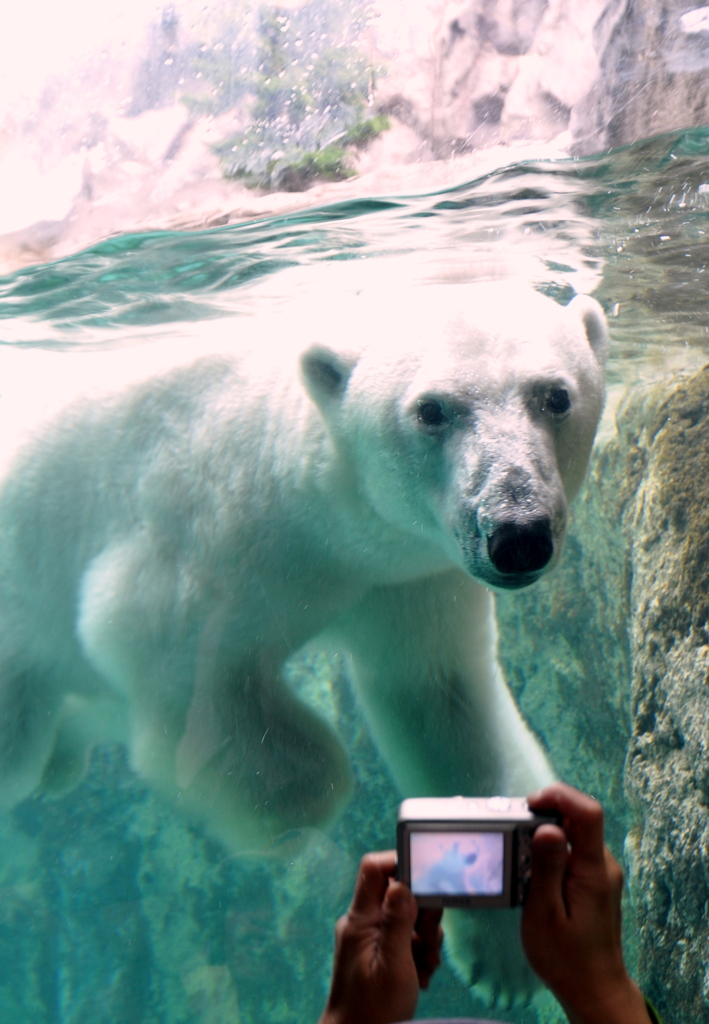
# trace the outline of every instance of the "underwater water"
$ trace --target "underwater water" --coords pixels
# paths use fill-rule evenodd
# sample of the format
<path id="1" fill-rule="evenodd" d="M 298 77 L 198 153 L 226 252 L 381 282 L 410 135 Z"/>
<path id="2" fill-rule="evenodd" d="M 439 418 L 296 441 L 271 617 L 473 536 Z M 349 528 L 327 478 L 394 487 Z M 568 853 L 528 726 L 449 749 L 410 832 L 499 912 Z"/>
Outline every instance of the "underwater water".
<path id="1" fill-rule="evenodd" d="M 702 367 L 709 351 L 706 269 L 709 256 L 709 128 L 662 136 L 599 157 L 515 165 L 436 194 L 359 200 L 248 224 L 191 233 L 166 232 L 118 236 L 53 264 L 25 269 L 0 280 L 0 339 L 2 351 L 31 350 L 41 373 L 41 356 L 127 347 L 138 360 L 143 342 L 176 337 L 197 340 L 229 319 L 230 328 L 295 298 L 332 303 L 325 267 L 339 261 L 343 290 L 358 288 L 360 280 L 437 282 L 520 275 L 563 304 L 577 292 L 592 291 L 606 309 L 613 341 L 607 371 L 608 399 L 595 458 L 556 579 L 498 600 L 502 667 L 525 715 L 546 746 L 558 774 L 605 799 L 611 845 L 621 859 L 626 832 L 638 821 L 624 793 L 625 763 L 633 726 L 631 624 L 606 572 L 607 591 L 598 594 L 595 550 L 605 546 L 620 565 L 623 538 L 611 539 L 597 513 L 604 504 L 604 451 L 614 443 L 614 415 L 634 391 Z M 393 846 L 399 796 L 339 664 L 311 649 L 289 664 L 290 685 L 331 722 L 348 752 L 354 772 L 353 794 L 343 814 L 329 830 L 285 837 L 269 849 L 232 854 L 155 794 L 129 766 L 122 742 L 95 745 L 86 776 L 64 796 L 27 798 L 3 814 L 0 836 L 0 1019 L 23 1024 L 282 1024 L 317 1020 L 327 992 L 334 922 L 347 906 L 359 858 L 367 850 Z M 487 1015 L 522 1022 L 563 1020 L 548 996 L 537 996 L 528 1007 L 492 1008 L 445 964 L 419 1005 L 419 1016 Z M 642 908 L 628 906 L 628 957 L 638 971 L 661 970 L 662 960 L 644 950 Z M 664 1011 L 668 1022 L 683 1020 L 689 995 L 674 995 L 668 958 Z M 709 998 L 691 1004 L 696 1019 L 709 1021 Z M 599 604 L 609 620 L 598 626 Z M 494 946 L 494 914 L 487 926 Z"/>

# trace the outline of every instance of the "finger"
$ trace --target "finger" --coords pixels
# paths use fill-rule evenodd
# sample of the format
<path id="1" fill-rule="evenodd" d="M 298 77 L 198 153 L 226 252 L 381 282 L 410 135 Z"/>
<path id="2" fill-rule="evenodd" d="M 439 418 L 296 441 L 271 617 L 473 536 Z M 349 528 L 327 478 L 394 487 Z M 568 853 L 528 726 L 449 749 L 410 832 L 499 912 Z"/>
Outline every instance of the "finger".
<path id="1" fill-rule="evenodd" d="M 379 950 L 383 960 L 389 964 L 400 962 L 410 957 L 414 930 L 418 909 L 415 898 L 408 887 L 404 883 L 397 881 L 390 881 L 383 900 L 380 928 Z"/>
<path id="2" fill-rule="evenodd" d="M 565 917 L 567 913 L 564 901 L 564 878 L 569 856 L 566 836 L 559 827 L 551 825 L 542 825 L 536 830 L 532 844 L 531 873 L 529 889 L 524 909 L 524 915 L 528 917 L 543 913 L 545 917 Z"/>
<path id="3" fill-rule="evenodd" d="M 526 799 L 532 811 L 555 810 L 561 814 L 564 820 L 564 829 L 572 848 L 574 858 L 601 863 L 604 859 L 603 826 L 603 809 L 599 802 L 576 789 L 563 783 L 556 783 L 531 795 Z"/>
<path id="4" fill-rule="evenodd" d="M 365 916 L 371 916 L 379 913 L 389 884 L 389 879 L 394 875 L 396 868 L 396 851 L 388 851 L 366 854 L 361 860 L 350 910 L 350 913 Z"/>
<path id="5" fill-rule="evenodd" d="M 341 944 L 348 927 L 349 921 L 349 916 L 346 913 L 337 919 L 335 927 L 335 942 L 336 946 Z"/>
<path id="6" fill-rule="evenodd" d="M 611 895 L 614 917 L 614 929 L 617 941 L 621 942 L 622 917 L 621 904 L 624 881 L 624 877 L 622 869 L 617 861 L 608 848 L 606 846 L 605 850 L 606 872 L 610 883 Z"/>
<path id="7" fill-rule="evenodd" d="M 442 935 L 440 924 L 443 912 L 442 908 L 420 908 L 415 924 L 415 932 L 423 942 L 428 943 L 435 944 L 439 942 L 439 934 Z"/>
<path id="8" fill-rule="evenodd" d="M 431 979 L 440 965 L 441 961 L 440 954 L 428 964 L 421 966 L 416 962 L 416 952 L 414 949 L 414 959 L 417 971 L 418 986 L 422 990 L 428 989 Z"/>
<path id="9" fill-rule="evenodd" d="M 605 846 L 604 852 L 608 877 L 610 881 L 612 891 L 619 899 L 622 892 L 624 881 L 624 874 L 620 865 L 609 849 Z"/>
<path id="10" fill-rule="evenodd" d="M 441 951 L 444 937 L 443 930 L 440 925 L 442 910 L 430 908 L 420 910 L 415 926 L 415 932 L 412 949 L 420 987 L 427 988 L 430 979 L 441 962 Z"/>

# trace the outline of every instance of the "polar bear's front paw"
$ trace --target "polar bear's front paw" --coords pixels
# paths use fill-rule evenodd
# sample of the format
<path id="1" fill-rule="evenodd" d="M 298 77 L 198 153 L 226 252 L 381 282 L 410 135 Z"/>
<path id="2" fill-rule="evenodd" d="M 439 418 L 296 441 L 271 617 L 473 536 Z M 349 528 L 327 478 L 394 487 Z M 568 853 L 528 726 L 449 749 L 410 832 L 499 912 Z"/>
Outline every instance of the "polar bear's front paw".
<path id="1" fill-rule="evenodd" d="M 541 988 L 540 983 L 527 964 L 520 941 L 520 910 L 491 910 L 446 910 L 443 923 L 446 939 L 446 954 L 452 967 L 474 996 L 482 1001 L 491 1010 L 504 1011 L 513 1006 L 528 1006 L 536 992 Z"/>

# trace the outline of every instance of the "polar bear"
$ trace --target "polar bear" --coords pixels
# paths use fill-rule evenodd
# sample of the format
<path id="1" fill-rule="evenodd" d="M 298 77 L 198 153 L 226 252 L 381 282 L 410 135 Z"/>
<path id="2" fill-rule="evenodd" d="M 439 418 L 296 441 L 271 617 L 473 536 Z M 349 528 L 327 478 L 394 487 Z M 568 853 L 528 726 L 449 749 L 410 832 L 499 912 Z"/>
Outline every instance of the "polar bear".
<path id="1" fill-rule="evenodd" d="M 207 352 L 135 349 L 107 355 L 85 353 L 77 393 L 29 425 L 6 453 L 0 497 L 0 797 L 9 805 L 38 790 L 62 791 L 80 777 L 88 746 L 107 735 L 126 739 L 134 768 L 234 850 L 270 842 L 285 830 L 328 822 L 347 796 L 351 770 L 335 733 L 288 689 L 280 670 L 286 658 L 312 640 L 348 653 L 361 704 L 402 795 L 525 793 L 551 779 L 550 765 L 513 703 L 498 666 L 492 589 L 526 587 L 554 566 L 561 552 L 570 501 L 582 482 L 603 403 L 607 331 L 597 302 L 579 295 L 565 308 L 529 287 L 503 283 L 415 287 L 373 303 L 364 295 L 343 299 L 335 314 L 316 318 L 306 309 L 232 321 L 233 338 Z"/>

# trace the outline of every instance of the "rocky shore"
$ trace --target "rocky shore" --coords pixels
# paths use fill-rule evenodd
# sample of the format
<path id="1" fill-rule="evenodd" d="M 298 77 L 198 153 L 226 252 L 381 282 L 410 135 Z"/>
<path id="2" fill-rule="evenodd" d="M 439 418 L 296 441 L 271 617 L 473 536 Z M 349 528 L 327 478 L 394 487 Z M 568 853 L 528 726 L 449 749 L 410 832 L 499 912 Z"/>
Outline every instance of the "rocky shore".
<path id="1" fill-rule="evenodd" d="M 276 190 L 250 189 L 238 178 L 224 178 L 224 162 L 217 152 L 226 139 L 258 130 L 264 96 L 254 98 L 254 78 L 233 69 L 227 98 L 220 63 L 225 38 L 231 38 L 232 60 L 258 61 L 264 41 L 226 20 L 196 29 L 180 22 L 180 5 L 166 7 L 161 20 L 149 27 L 142 49 L 120 59 L 108 53 L 90 56 L 70 80 L 47 83 L 31 112 L 0 108 L 0 272 L 66 255 L 114 233 L 166 229 L 199 229 L 277 214 L 357 196 L 422 191 L 457 184 L 491 168 L 527 158 L 594 153 L 669 130 L 709 123 L 709 18 L 678 1 L 593 0 L 373 0 L 364 19 L 357 0 L 348 0 L 360 21 L 351 20 L 349 34 L 327 66 L 342 76 L 351 65 L 364 83 L 362 117 L 386 116 L 388 131 L 351 151 L 348 170 L 357 176 L 340 182 L 304 181 L 283 178 Z M 323 0 L 285 0 L 259 8 L 285 27 L 298 12 L 327 6 Z M 211 71 L 214 89 L 195 93 L 199 61 Z M 319 137 L 327 138 L 327 116 L 324 112 Z M 347 2 L 336 7 L 347 23 Z"/>

